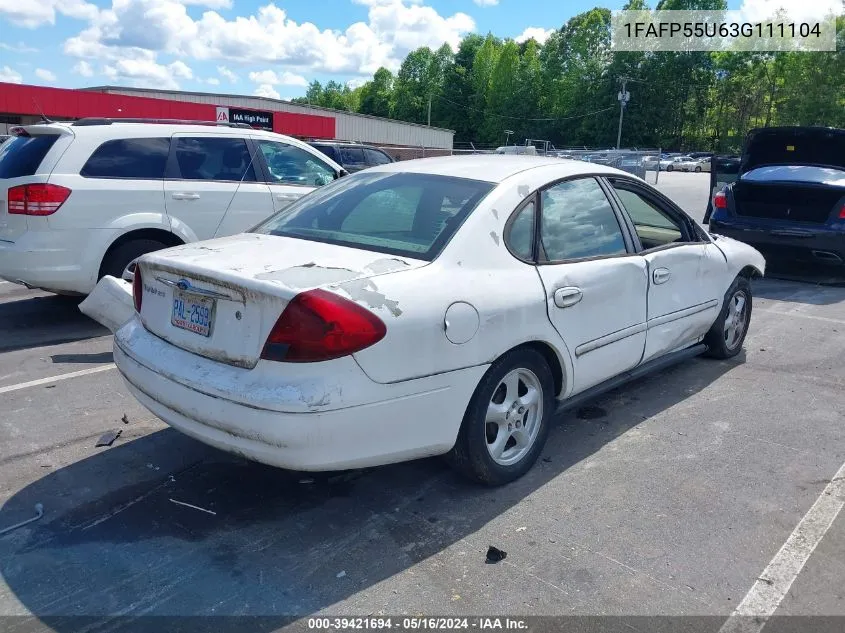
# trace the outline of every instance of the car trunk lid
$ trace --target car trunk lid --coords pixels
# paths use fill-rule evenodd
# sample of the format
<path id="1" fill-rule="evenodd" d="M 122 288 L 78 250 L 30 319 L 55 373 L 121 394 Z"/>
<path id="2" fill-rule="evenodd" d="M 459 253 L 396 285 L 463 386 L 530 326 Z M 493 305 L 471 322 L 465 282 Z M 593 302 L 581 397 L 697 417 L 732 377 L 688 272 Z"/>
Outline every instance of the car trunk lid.
<path id="1" fill-rule="evenodd" d="M 243 234 L 173 248 L 147 255 L 139 261 L 143 294 L 141 317 L 146 328 L 175 346 L 224 363 L 249 368 L 257 364 L 269 332 L 288 303 L 300 292 L 316 288 L 420 267 L 428 262 L 341 246 L 271 235 Z"/>
<path id="2" fill-rule="evenodd" d="M 809 166 L 827 167 L 845 170 L 845 129 L 817 127 L 776 127 L 751 130 L 746 137 L 743 147 L 739 170 L 739 176 L 759 167 L 776 165 Z"/>

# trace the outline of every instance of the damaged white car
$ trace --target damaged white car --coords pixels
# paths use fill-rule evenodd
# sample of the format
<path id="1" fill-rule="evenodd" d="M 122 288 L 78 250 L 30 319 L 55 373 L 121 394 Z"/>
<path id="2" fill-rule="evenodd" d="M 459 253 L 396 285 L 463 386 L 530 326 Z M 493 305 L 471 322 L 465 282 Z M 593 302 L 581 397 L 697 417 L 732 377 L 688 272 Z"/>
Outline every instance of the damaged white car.
<path id="1" fill-rule="evenodd" d="M 297 470 L 335 470 L 377 465 L 446 453 L 460 470 L 482 483 L 503 484 L 525 474 L 541 453 L 555 412 L 629 379 L 701 352 L 723 359 L 739 353 L 750 323 L 752 304 L 750 278 L 764 274 L 765 260 L 756 250 L 737 241 L 710 235 L 658 191 L 625 172 L 589 163 L 536 157 L 474 156 L 434 158 L 383 165 L 333 182 L 302 199 L 249 233 L 172 248 L 140 257 L 134 281 L 134 312 L 115 334 L 114 359 L 135 398 L 165 422 L 202 442 L 264 463 Z M 114 305 L 122 283 L 107 277 L 81 309 L 114 327 L 129 317 Z"/>

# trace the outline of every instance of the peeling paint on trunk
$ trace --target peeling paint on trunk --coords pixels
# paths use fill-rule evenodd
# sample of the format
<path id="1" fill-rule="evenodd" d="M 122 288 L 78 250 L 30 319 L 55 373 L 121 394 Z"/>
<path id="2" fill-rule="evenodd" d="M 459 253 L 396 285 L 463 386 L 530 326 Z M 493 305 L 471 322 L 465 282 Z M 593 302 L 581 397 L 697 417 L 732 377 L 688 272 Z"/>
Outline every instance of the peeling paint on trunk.
<path id="1" fill-rule="evenodd" d="M 290 288 L 309 288 L 326 284 L 335 283 L 357 277 L 364 276 L 364 273 L 346 268 L 317 266 L 314 262 L 308 264 L 256 274 L 254 279 L 278 282 Z"/>
<path id="2" fill-rule="evenodd" d="M 497 233 L 495 231 L 491 231 L 490 234 L 491 237 L 497 246 L 499 245 L 499 237 Z"/>
<path id="3" fill-rule="evenodd" d="M 346 292 L 353 301 L 363 302 L 372 309 L 377 310 L 382 308 L 388 310 L 394 317 L 398 317 L 402 314 L 402 310 L 398 306 L 398 301 L 390 300 L 383 294 L 378 292 L 378 288 L 372 280 L 366 279 L 353 280 L 340 284 L 336 287 Z"/>

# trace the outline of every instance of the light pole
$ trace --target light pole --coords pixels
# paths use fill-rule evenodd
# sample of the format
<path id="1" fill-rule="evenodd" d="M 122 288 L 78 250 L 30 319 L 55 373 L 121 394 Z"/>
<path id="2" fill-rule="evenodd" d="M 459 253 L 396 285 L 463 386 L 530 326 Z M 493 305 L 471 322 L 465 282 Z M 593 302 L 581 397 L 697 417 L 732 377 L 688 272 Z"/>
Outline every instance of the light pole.
<path id="1" fill-rule="evenodd" d="M 622 87 L 617 96 L 617 98 L 620 103 L 620 113 L 618 129 L 616 149 L 620 149 L 622 128 L 625 107 L 630 98 L 630 93 L 626 90 L 626 86 L 628 79 L 626 76 L 621 79 L 622 83 Z"/>
<path id="2" fill-rule="evenodd" d="M 509 141 L 509 137 L 514 133 L 512 130 L 504 130 L 504 131 L 506 134 L 506 141 L 505 145 L 507 146 Z"/>

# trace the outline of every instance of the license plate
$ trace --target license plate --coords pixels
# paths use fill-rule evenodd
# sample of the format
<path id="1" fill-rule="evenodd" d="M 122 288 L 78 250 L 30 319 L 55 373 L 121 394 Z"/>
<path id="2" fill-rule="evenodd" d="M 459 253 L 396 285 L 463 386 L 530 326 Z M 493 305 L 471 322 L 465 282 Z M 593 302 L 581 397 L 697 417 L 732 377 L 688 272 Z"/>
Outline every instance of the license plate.
<path id="1" fill-rule="evenodd" d="M 176 290 L 173 296 L 171 322 L 173 326 L 194 332 L 205 337 L 210 336 L 214 318 L 215 300 L 197 295 Z"/>

